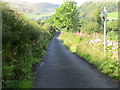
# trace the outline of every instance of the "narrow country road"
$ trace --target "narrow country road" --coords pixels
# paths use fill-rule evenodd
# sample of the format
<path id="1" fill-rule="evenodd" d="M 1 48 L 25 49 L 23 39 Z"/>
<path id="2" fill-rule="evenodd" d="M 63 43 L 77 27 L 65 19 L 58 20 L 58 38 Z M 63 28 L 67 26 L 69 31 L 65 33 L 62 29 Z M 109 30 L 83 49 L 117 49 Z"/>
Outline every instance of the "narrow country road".
<path id="1" fill-rule="evenodd" d="M 37 68 L 38 68 L 35 75 L 35 79 L 34 81 L 33 88 L 117 88 L 118 86 L 117 81 L 109 78 L 108 77 L 104 75 L 99 73 L 96 69 L 92 67 L 86 62 L 78 57 L 67 50 L 65 46 L 61 43 L 61 41 L 57 39 L 59 32 L 58 32 L 53 39 L 50 44 L 49 48 L 47 52 L 47 56 L 43 59 L 46 59 L 41 63 L 39 64 Z"/>

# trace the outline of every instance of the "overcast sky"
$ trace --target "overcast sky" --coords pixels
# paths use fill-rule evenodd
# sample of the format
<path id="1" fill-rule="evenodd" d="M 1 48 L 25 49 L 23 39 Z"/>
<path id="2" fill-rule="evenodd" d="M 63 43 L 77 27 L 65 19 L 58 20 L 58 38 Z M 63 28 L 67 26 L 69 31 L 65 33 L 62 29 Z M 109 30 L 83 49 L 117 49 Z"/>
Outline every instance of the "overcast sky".
<path id="1" fill-rule="evenodd" d="M 17 2 L 22 1 L 35 2 L 33 3 L 40 2 L 47 2 L 61 5 L 63 2 L 63 0 L 2 0 L 4 1 L 8 1 Z M 91 0 L 73 0 L 78 3 L 78 6 L 82 4 L 87 1 L 93 1 Z"/>

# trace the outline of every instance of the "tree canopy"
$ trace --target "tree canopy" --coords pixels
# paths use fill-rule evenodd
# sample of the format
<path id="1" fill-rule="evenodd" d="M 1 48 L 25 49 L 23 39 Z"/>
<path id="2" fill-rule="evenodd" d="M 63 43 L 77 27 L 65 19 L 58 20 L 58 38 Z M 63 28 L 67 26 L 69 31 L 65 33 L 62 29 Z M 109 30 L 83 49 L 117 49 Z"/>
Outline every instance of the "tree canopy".
<path id="1" fill-rule="evenodd" d="M 71 0 L 65 0 L 64 3 L 63 5 L 62 3 L 62 6 L 56 10 L 56 14 L 53 15 L 54 19 L 53 17 L 54 26 L 55 26 L 59 29 L 61 30 L 62 28 L 62 30 L 71 31 L 73 32 L 78 30 L 78 13 L 76 3 L 77 5 L 77 3 Z"/>

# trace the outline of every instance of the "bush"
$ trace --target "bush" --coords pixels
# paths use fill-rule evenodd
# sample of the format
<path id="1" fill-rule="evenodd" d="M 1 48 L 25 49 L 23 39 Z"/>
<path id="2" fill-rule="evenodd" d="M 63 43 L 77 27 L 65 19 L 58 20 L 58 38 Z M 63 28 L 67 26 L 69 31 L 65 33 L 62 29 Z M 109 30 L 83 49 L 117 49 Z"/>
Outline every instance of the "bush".
<path id="1" fill-rule="evenodd" d="M 101 27 L 97 22 L 91 21 L 87 21 L 89 22 L 84 23 L 80 29 L 82 31 L 89 33 L 99 32 L 102 33 L 103 31 L 102 25 Z"/>
<path id="2" fill-rule="evenodd" d="M 118 21 L 109 21 L 107 24 L 107 34 L 110 38 L 110 40 L 118 40 L 118 35 L 119 31 L 118 26 Z"/>
<path id="3" fill-rule="evenodd" d="M 118 34 L 114 31 L 110 31 L 106 34 L 108 35 L 110 40 L 118 40 Z"/>
<path id="4" fill-rule="evenodd" d="M 110 31 L 115 31 L 117 34 L 119 30 L 118 27 L 118 20 L 114 21 L 109 21 L 107 24 L 107 29 L 108 33 Z"/>

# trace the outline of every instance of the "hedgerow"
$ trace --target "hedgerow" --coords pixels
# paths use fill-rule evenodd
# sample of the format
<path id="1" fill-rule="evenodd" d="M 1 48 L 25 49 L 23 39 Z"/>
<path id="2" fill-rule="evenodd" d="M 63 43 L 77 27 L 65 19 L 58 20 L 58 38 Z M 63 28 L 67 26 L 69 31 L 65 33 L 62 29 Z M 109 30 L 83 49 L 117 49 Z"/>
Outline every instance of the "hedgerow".
<path id="1" fill-rule="evenodd" d="M 2 59 L 3 71 L 3 75 L 2 82 L 3 88 L 31 88 L 32 86 L 33 74 L 32 67 L 37 63 L 42 60 L 42 58 L 46 51 L 48 47 L 50 41 L 53 35 L 39 25 L 38 26 L 37 22 L 31 20 L 26 17 L 21 13 L 10 8 L 6 3 L 0 2 L 1 7 L 2 11 L 2 45 L 3 43 L 2 52 Z"/>

